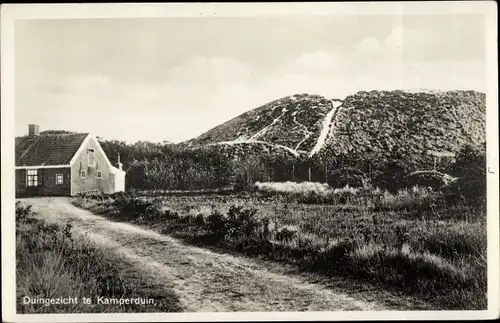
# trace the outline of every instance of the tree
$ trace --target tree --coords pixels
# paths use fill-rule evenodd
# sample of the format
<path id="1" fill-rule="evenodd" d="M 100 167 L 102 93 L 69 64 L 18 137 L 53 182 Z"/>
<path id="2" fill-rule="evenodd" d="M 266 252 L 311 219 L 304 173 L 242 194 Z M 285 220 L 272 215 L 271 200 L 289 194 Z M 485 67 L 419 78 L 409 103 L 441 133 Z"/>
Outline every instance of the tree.
<path id="1" fill-rule="evenodd" d="M 235 176 L 236 188 L 241 189 L 247 189 L 251 187 L 256 181 L 269 181 L 270 177 L 268 171 L 268 170 L 258 157 L 250 155 L 243 158 L 239 160 L 234 162 L 234 172 Z"/>
<path id="2" fill-rule="evenodd" d="M 386 189 L 393 193 L 395 193 L 404 186 L 404 180 L 405 176 L 411 172 L 412 168 L 405 159 L 399 152 L 392 152 L 389 156 L 385 161 L 382 161 L 376 164 L 376 169 L 373 169 L 373 177 L 372 184 L 375 186 Z"/>

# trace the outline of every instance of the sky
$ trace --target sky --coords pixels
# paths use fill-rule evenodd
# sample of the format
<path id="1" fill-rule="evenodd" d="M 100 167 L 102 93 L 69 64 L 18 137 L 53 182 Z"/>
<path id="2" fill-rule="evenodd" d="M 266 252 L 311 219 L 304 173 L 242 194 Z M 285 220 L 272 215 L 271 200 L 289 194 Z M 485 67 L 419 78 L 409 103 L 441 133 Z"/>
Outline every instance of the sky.
<path id="1" fill-rule="evenodd" d="M 358 91 L 426 88 L 431 89 L 468 89 L 486 92 L 484 21 L 481 15 L 416 15 L 349 15 L 306 17 L 211 17 L 19 20 L 15 27 L 16 135 L 26 135 L 29 123 L 39 124 L 41 130 L 61 130 L 89 132 L 104 138 L 122 140 L 130 143 L 141 140 L 179 142 L 190 139 L 240 114 L 283 96 L 301 93 L 319 94 L 331 98 L 343 98 Z"/>

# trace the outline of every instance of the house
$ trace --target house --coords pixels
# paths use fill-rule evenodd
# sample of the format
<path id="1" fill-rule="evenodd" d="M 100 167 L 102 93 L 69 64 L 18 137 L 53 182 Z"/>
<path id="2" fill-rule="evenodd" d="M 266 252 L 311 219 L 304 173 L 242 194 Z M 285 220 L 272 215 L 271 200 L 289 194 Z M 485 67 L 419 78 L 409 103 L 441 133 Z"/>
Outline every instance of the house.
<path id="1" fill-rule="evenodd" d="M 108 194 L 125 190 L 125 174 L 118 159 L 118 168 L 113 166 L 103 150 L 95 136 L 88 133 L 76 133 L 61 131 L 47 131 L 40 133 L 38 125 L 30 124 L 28 136 L 16 137 L 15 142 L 15 180 L 16 196 L 73 196 L 79 193 L 99 191 Z"/>

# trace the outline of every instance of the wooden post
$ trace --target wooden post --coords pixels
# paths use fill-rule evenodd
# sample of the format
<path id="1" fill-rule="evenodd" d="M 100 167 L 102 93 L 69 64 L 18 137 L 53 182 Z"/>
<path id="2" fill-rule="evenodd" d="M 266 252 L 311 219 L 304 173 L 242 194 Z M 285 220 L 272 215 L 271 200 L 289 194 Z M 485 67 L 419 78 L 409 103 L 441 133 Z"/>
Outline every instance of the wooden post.
<path id="1" fill-rule="evenodd" d="M 292 177 L 291 175 L 292 179 L 292 182 L 296 181 L 295 180 L 294 178 L 295 176 L 294 177 L 295 173 L 294 169 L 295 169 L 294 165 L 292 165 Z"/>
<path id="2" fill-rule="evenodd" d="M 310 168 L 309 166 L 308 171 L 309 182 L 311 182 L 311 166 Z"/>
<path id="3" fill-rule="evenodd" d="M 328 177 L 328 167 L 329 166 L 325 165 L 325 183 L 327 183 Z"/>

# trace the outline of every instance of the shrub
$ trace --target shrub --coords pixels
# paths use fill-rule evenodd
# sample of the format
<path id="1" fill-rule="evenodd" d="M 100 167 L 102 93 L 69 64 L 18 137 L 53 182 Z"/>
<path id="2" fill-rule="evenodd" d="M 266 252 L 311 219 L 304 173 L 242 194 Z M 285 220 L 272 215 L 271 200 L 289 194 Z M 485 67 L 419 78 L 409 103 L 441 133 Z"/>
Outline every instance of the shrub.
<path id="1" fill-rule="evenodd" d="M 367 180 L 367 175 L 362 171 L 356 168 L 348 167 L 337 169 L 331 172 L 328 177 L 328 181 L 331 186 L 337 188 L 341 188 L 346 186 L 355 187 L 364 187 Z"/>
<path id="2" fill-rule="evenodd" d="M 117 208 L 122 216 L 135 218 L 146 215 L 151 214 L 158 214 L 159 211 L 155 203 L 150 200 L 145 199 L 141 198 L 128 194 L 121 194 L 117 196 L 116 195 L 114 204 Z"/>
<path id="3" fill-rule="evenodd" d="M 232 237 L 238 239 L 239 237 L 248 238 L 253 238 L 257 237 L 259 226 L 260 228 L 260 223 L 256 216 L 257 209 L 253 208 L 244 208 L 240 206 L 236 206 L 232 205 L 228 212 L 228 219 Z"/>
<path id="4" fill-rule="evenodd" d="M 326 249 L 324 253 L 327 262 L 331 265 L 337 264 L 342 261 L 346 260 L 350 253 L 356 246 L 356 242 L 351 240 L 345 239 L 341 241 Z"/>
<path id="5" fill-rule="evenodd" d="M 445 188 L 445 193 L 449 201 L 465 201 L 472 204 L 485 204 L 486 200 L 486 154 L 485 143 L 480 147 L 475 147 L 468 145 L 463 147 L 456 156 L 455 161 L 450 167 L 449 171 L 453 176 L 458 177 L 458 180 L 452 183 L 449 187 Z"/>
<path id="6" fill-rule="evenodd" d="M 275 235 L 277 240 L 286 243 L 290 243 L 295 237 L 297 233 L 297 230 L 295 230 L 285 227 L 282 228 L 277 230 Z"/>
<path id="7" fill-rule="evenodd" d="M 116 192 L 112 194 L 110 194 L 110 197 L 115 200 L 117 200 L 124 199 L 133 196 L 137 195 L 135 194 L 137 193 L 133 190 L 131 190 L 127 192 L 119 191 L 121 192 Z"/>
<path id="8" fill-rule="evenodd" d="M 353 198 L 358 195 L 358 194 L 361 190 L 358 188 L 351 187 L 347 185 L 348 186 L 346 186 L 342 188 L 337 188 L 333 190 L 333 194 L 332 194 L 335 199 L 336 202 L 341 204 L 350 203 Z"/>
<path id="9" fill-rule="evenodd" d="M 208 229 L 212 236 L 218 239 L 218 240 L 222 240 L 226 235 L 228 228 L 227 222 L 223 214 L 217 211 L 212 212 L 207 218 L 206 223 L 207 223 Z"/>
<path id="10" fill-rule="evenodd" d="M 457 179 L 447 174 L 436 171 L 418 171 L 409 174 L 404 177 L 403 185 L 406 187 L 413 187 L 417 186 L 422 187 L 430 187 L 435 190 L 439 190 L 443 188 L 451 183 Z"/>
<path id="11" fill-rule="evenodd" d="M 16 210 L 16 216 L 15 221 L 16 219 L 16 224 L 28 221 L 30 215 L 32 215 L 31 207 L 33 207 L 30 205 L 22 206 L 21 203 L 22 202 L 16 201 L 16 206 L 15 204 Z"/>
<path id="12" fill-rule="evenodd" d="M 204 226 L 205 224 L 205 220 L 202 214 L 200 213 L 198 214 L 197 215 L 195 219 L 195 224 L 199 226 Z"/>
<path id="13" fill-rule="evenodd" d="M 178 213 L 174 211 L 170 210 L 164 210 L 164 214 L 165 218 L 173 220 L 178 220 L 180 217 Z"/>
<path id="14" fill-rule="evenodd" d="M 402 161 L 400 156 L 395 156 L 395 158 L 385 167 L 380 171 L 375 173 L 374 177 L 372 180 L 373 185 L 380 188 L 385 189 L 392 193 L 397 193 L 397 191 L 405 187 L 404 183 L 404 179 L 407 174 L 410 173 L 410 168 L 406 163 Z"/>

